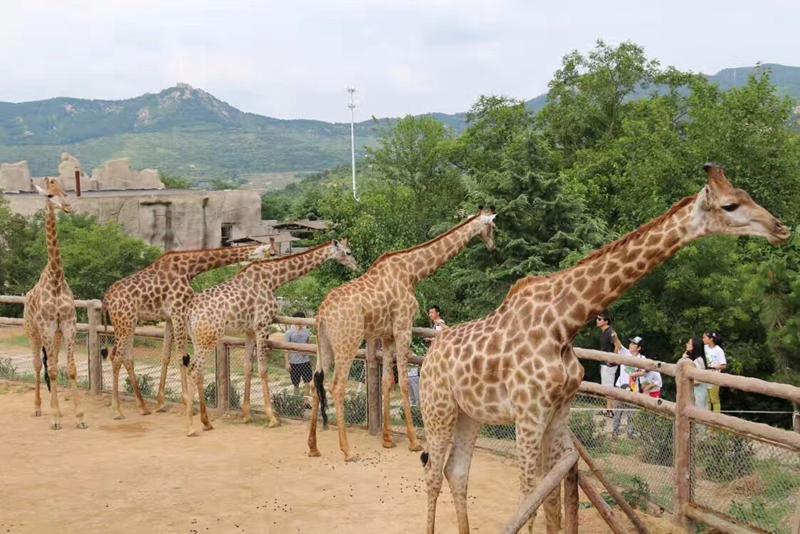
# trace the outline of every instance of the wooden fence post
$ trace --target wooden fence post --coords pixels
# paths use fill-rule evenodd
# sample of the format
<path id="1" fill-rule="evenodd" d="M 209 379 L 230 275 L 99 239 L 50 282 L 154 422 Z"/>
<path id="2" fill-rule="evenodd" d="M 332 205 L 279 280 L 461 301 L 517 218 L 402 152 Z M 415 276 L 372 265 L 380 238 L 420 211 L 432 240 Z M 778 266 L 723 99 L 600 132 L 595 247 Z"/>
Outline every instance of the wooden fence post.
<path id="1" fill-rule="evenodd" d="M 102 303 L 99 301 L 90 301 L 87 305 L 88 327 L 88 365 L 90 384 L 89 394 L 94 395 L 99 395 L 102 391 L 102 362 L 100 356 L 100 343 L 98 330 L 101 322 L 101 311 Z"/>
<path id="2" fill-rule="evenodd" d="M 218 343 L 216 351 L 216 370 L 215 374 L 216 382 L 217 403 L 216 408 L 223 413 L 227 413 L 230 409 L 230 347 L 225 341 Z"/>
<path id="3" fill-rule="evenodd" d="M 689 532 L 695 532 L 695 523 L 685 512 L 686 508 L 692 501 L 692 484 L 693 484 L 691 451 L 692 447 L 691 438 L 691 421 L 686 414 L 686 409 L 694 405 L 693 381 L 686 373 L 688 367 L 695 364 L 691 361 L 684 358 L 678 363 L 676 378 L 677 389 L 675 411 L 674 454 L 674 472 L 676 488 L 676 503 L 675 510 L 680 526 Z"/>
<path id="4" fill-rule="evenodd" d="M 378 435 L 381 431 L 381 371 L 377 356 L 377 341 L 367 341 L 366 355 L 365 357 L 367 373 L 366 379 L 367 383 L 368 407 L 368 430 L 371 435 Z"/>
<path id="5" fill-rule="evenodd" d="M 800 433 L 800 404 L 796 403 L 793 403 L 793 427 L 794 431 Z"/>

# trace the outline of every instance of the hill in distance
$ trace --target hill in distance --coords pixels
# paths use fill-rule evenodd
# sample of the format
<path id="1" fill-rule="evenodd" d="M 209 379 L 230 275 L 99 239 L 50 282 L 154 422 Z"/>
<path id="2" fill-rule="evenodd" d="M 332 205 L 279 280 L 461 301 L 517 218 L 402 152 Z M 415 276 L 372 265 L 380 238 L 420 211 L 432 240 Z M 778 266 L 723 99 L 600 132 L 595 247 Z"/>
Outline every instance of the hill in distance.
<path id="1" fill-rule="evenodd" d="M 270 177 L 281 176 L 278 182 L 284 185 L 293 173 L 306 173 L 348 164 L 350 159 L 349 124 L 309 120 L 282 120 L 244 112 L 204 91 L 179 83 L 156 94 L 149 93 L 126 100 L 91 100 L 61 97 L 38 101 L 18 103 L 0 102 L 0 162 L 28 161 L 33 175 L 40 176 L 55 172 L 62 150 L 76 155 L 88 170 L 111 158 L 130 157 L 137 168 L 155 167 L 171 175 L 189 177 L 201 183 L 216 178 L 226 178 L 246 182 L 250 177 L 269 183 Z M 773 82 L 782 93 L 800 100 L 800 68 L 765 63 L 761 68 L 771 70 Z M 357 150 L 363 154 L 363 147 L 374 144 L 382 128 L 389 126 L 394 119 L 362 121 L 356 125 Z M 743 85 L 756 67 L 724 69 L 708 78 L 724 89 Z M 451 114 L 431 113 L 433 117 L 457 131 L 464 129 L 466 113 Z M 540 95 L 525 103 L 534 113 L 546 103 L 546 95 Z"/>

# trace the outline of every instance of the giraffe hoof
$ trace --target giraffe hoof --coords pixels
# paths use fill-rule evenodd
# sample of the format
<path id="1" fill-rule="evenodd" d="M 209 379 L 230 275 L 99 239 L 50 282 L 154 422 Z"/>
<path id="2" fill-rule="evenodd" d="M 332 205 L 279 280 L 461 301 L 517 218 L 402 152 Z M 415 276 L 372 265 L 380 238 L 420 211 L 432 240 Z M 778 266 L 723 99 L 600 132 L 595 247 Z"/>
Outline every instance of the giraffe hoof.
<path id="1" fill-rule="evenodd" d="M 351 455 L 346 455 L 345 460 L 346 463 L 351 463 L 356 462 L 360 459 L 358 454 L 349 454 Z"/>
<path id="2" fill-rule="evenodd" d="M 245 415 L 244 417 L 243 415 L 242 422 L 245 424 L 247 424 L 251 422 L 252 420 L 250 415 Z"/>
<path id="3" fill-rule="evenodd" d="M 60 430 L 62 427 L 60 423 L 56 422 L 54 423 L 52 423 L 50 427 L 51 430 Z"/>
<path id="4" fill-rule="evenodd" d="M 316 449 L 308 451 L 308 456 L 311 457 L 320 457 L 321 455 L 320 451 Z"/>
<path id="5" fill-rule="evenodd" d="M 115 420 L 121 420 L 125 419 L 125 417 L 122 413 L 116 415 L 112 418 Z"/>
<path id="6" fill-rule="evenodd" d="M 160 413 L 164 413 L 168 411 L 166 406 L 162 404 L 159 404 L 155 409 L 156 412 Z"/>
<path id="7" fill-rule="evenodd" d="M 274 421 L 270 421 L 266 426 L 266 428 L 274 428 L 280 426 L 280 422 L 277 420 L 272 420 Z"/>
<path id="8" fill-rule="evenodd" d="M 214 429 L 214 428 L 210 423 L 206 425 L 204 425 L 203 430 L 205 431 L 209 431 Z"/>
<path id="9" fill-rule="evenodd" d="M 420 444 L 417 444 L 413 445 L 409 445 L 409 451 L 414 452 L 418 452 L 423 450 L 423 448 Z"/>
<path id="10" fill-rule="evenodd" d="M 145 408 L 144 408 L 140 410 L 140 414 L 144 416 L 149 415 L 152 413 L 149 409 Z"/>
<path id="11" fill-rule="evenodd" d="M 38 417 L 42 415 L 42 413 L 40 409 L 36 409 L 34 412 L 34 417 Z"/>
<path id="12" fill-rule="evenodd" d="M 189 430 L 186 434 L 187 437 L 195 437 L 198 435 L 196 431 L 192 429 L 193 430 Z"/>
<path id="13" fill-rule="evenodd" d="M 81 421 L 76 424 L 76 428 L 81 429 L 88 429 L 88 425 L 85 421 Z"/>
<path id="14" fill-rule="evenodd" d="M 393 441 L 389 441 L 385 440 L 382 442 L 382 446 L 387 449 L 396 447 L 396 445 Z"/>

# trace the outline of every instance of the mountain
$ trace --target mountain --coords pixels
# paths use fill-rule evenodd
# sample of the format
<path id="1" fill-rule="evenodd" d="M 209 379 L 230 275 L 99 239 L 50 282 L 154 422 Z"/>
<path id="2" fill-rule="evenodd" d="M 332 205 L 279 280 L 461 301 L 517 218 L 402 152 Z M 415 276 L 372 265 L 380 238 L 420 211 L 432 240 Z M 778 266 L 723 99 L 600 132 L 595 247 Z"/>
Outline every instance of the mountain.
<path id="1" fill-rule="evenodd" d="M 78 156 L 86 169 L 97 167 L 108 159 L 129 156 L 137 168 L 155 167 L 169 174 L 191 177 L 202 183 L 214 178 L 246 179 L 254 175 L 316 171 L 350 163 L 349 124 L 309 120 L 282 120 L 244 112 L 204 91 L 185 84 L 179 84 L 155 94 L 148 93 L 128 100 L 91 100 L 59 97 L 41 101 L 17 103 L 0 102 L 0 162 L 28 161 L 33 175 L 40 176 L 55 172 L 63 150 Z M 772 70 L 772 80 L 782 93 L 800 100 L 800 68 L 766 63 L 760 67 Z M 355 124 L 359 153 L 375 143 L 381 130 L 391 125 L 395 119 L 375 119 Z M 743 85 L 756 67 L 724 69 L 708 78 L 724 89 Z M 457 131 L 465 127 L 466 113 L 448 114 L 432 112 L 431 116 Z M 540 95 L 525 103 L 533 112 L 538 111 L 546 103 L 546 95 Z"/>

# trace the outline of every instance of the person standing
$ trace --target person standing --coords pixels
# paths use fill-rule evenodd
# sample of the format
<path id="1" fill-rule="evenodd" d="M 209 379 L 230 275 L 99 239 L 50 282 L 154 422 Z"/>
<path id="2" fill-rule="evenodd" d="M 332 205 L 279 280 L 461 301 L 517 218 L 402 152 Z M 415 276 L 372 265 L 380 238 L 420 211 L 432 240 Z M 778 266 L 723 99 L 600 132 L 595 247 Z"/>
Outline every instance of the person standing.
<path id="1" fill-rule="evenodd" d="M 617 339 L 617 335 L 611 324 L 612 323 L 610 313 L 606 310 L 596 316 L 596 325 L 601 331 L 599 343 L 600 350 L 606 352 L 615 352 L 615 344 Z M 619 369 L 619 365 L 614 365 L 600 364 L 601 385 L 611 387 L 615 387 Z M 611 399 L 607 399 L 607 406 L 604 415 L 608 417 L 613 417 L 613 404 Z"/>
<path id="2" fill-rule="evenodd" d="M 705 358 L 708 369 L 713 371 L 720 372 L 724 371 L 727 367 L 727 362 L 722 345 L 721 336 L 715 332 L 705 332 L 702 339 L 704 346 Z M 720 390 L 720 386 L 716 385 L 711 385 L 709 389 L 709 400 L 712 410 L 716 412 L 721 412 Z"/>
<path id="3" fill-rule="evenodd" d="M 613 413 L 612 440 L 617 440 L 619 436 L 622 420 L 624 417 L 626 426 L 627 436 L 632 439 L 634 435 L 633 419 L 633 415 L 635 408 L 620 401 L 616 403 Z M 618 377 L 615 383 L 615 387 L 625 390 L 631 389 L 629 372 L 633 372 L 637 369 L 621 364 L 619 370 Z M 622 355 L 631 356 L 631 352 L 623 346 L 617 337 L 615 340 L 615 352 Z"/>
<path id="4" fill-rule="evenodd" d="M 300 395 L 300 382 L 303 381 L 304 385 L 304 395 L 308 395 L 313 372 L 309 355 L 305 353 L 294 351 L 287 351 L 285 354 L 285 366 L 290 375 L 294 390 L 294 395 Z M 310 338 L 310 330 L 304 325 L 292 325 L 287 332 L 285 338 L 287 342 L 294 343 L 308 343 Z M 293 316 L 297 318 L 305 318 L 304 312 L 297 312 Z"/>
<path id="5" fill-rule="evenodd" d="M 409 366 L 408 370 L 409 390 L 409 396 L 411 404 L 415 406 L 420 406 L 419 385 L 419 366 Z M 428 311 L 428 315 L 431 326 L 435 331 L 440 331 L 446 328 L 446 322 L 442 319 L 440 309 L 438 305 L 433 305 Z"/>
<path id="6" fill-rule="evenodd" d="M 689 339 L 686 344 L 682 357 L 690 359 L 699 370 L 706 370 L 705 355 L 704 345 L 700 338 L 693 337 Z M 695 405 L 700 408 L 709 410 L 709 385 L 695 381 L 693 390 L 695 401 Z"/>

